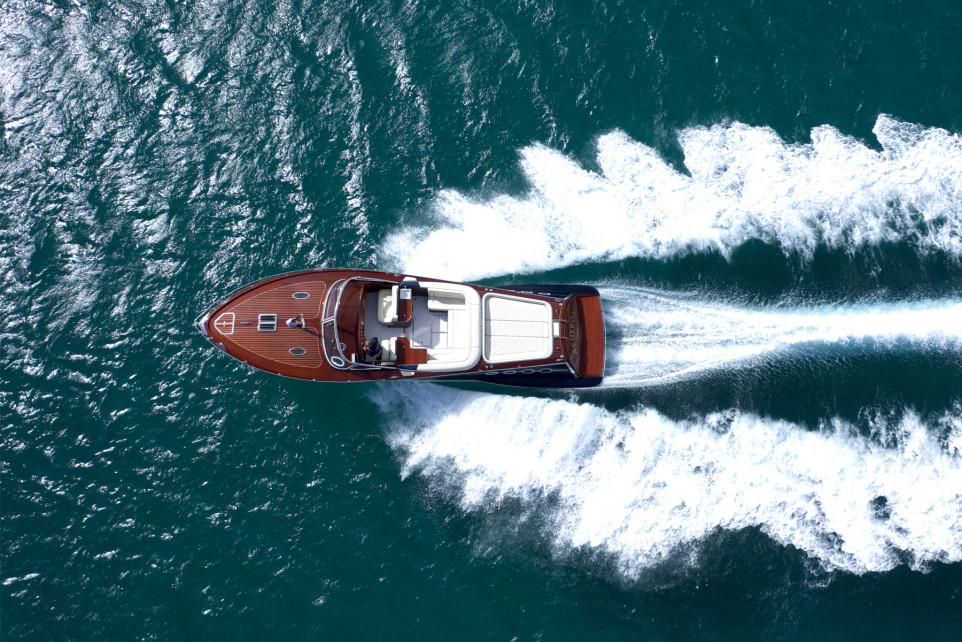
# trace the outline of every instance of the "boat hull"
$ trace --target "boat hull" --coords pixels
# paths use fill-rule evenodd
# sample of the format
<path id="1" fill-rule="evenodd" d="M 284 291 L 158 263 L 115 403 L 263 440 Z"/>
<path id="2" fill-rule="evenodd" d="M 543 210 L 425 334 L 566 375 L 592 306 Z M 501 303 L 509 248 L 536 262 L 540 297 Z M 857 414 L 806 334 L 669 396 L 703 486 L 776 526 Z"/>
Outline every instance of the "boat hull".
<path id="1" fill-rule="evenodd" d="M 278 375 L 314 381 L 349 382 L 404 379 L 475 380 L 505 385 L 536 387 L 585 387 L 597 385 L 603 379 L 605 338 L 600 296 L 591 286 L 533 285 L 496 288 L 386 272 L 359 270 L 310 270 L 274 276 L 241 289 L 213 307 L 195 323 L 203 335 L 226 353 L 249 366 Z M 373 362 L 368 363 L 363 341 L 376 338 L 383 349 Z"/>

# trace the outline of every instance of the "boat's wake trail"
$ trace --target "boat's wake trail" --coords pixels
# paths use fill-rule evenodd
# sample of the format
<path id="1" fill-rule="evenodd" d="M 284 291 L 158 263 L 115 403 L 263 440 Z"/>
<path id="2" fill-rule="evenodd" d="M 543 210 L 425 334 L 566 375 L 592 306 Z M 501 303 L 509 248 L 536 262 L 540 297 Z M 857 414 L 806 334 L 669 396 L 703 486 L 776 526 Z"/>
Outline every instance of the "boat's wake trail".
<path id="1" fill-rule="evenodd" d="M 389 441 L 401 459 L 403 475 L 420 475 L 454 495 L 465 511 L 497 515 L 521 505 L 523 523 L 551 542 L 558 553 L 589 552 L 614 560 L 626 577 L 636 577 L 704 541 L 714 532 L 756 527 L 779 543 L 804 551 L 826 568 L 860 573 L 962 560 L 962 411 L 958 405 L 937 418 L 907 413 L 899 419 L 877 419 L 860 430 L 840 419 L 826 420 L 820 431 L 735 410 L 677 422 L 647 407 L 619 411 L 561 400 L 467 392 L 413 382 L 414 386 L 373 388 L 375 401 L 385 409 Z M 432 220 L 399 228 L 384 244 L 389 259 L 404 272 L 462 279 L 545 271 L 586 262 L 634 257 L 666 261 L 695 251 L 729 255 L 753 238 L 808 259 L 820 248 L 852 252 L 886 243 L 905 243 L 919 251 L 962 257 L 962 143 L 956 134 L 879 117 L 874 129 L 880 151 L 825 125 L 812 131 L 811 143 L 785 143 L 772 130 L 735 123 L 678 132 L 686 171 L 678 171 L 653 149 L 617 132 L 599 137 L 596 170 L 585 169 L 559 152 L 537 145 L 521 150 L 521 166 L 531 189 L 524 195 L 479 199 L 449 189 L 437 197 Z M 960 301 L 836 306 L 749 308 L 624 287 L 603 290 L 609 345 L 607 384 L 629 386 L 686 375 L 724 364 L 740 363 L 804 343 L 873 342 L 959 342 Z"/>
<path id="2" fill-rule="evenodd" d="M 608 334 L 608 349 L 604 386 L 623 387 L 665 383 L 701 374 L 716 368 L 750 365 L 760 359 L 776 355 L 803 344 L 844 345 L 870 341 L 876 346 L 893 345 L 898 342 L 944 347 L 962 346 L 962 301 L 954 300 L 832 305 L 749 307 L 709 301 L 685 294 L 671 293 L 636 287 L 606 287 L 602 290 Z"/>
<path id="3" fill-rule="evenodd" d="M 900 420 L 875 420 L 869 436 L 838 419 L 814 432 L 793 424 L 735 411 L 709 415 L 699 420 L 673 421 L 648 408 L 614 413 L 597 406 L 566 401 L 468 392 L 426 384 L 417 394 L 385 386 L 372 393 L 390 418 L 388 440 L 401 458 L 403 475 L 419 474 L 456 496 L 464 511 L 495 515 L 502 506 L 520 504 L 530 520 L 519 519 L 551 542 L 558 555 L 584 550 L 614 559 L 623 575 L 632 579 L 686 550 L 689 559 L 697 559 L 698 544 L 716 531 L 758 527 L 775 541 L 805 551 L 827 569 L 859 573 L 888 570 L 902 563 L 920 569 L 932 562 L 962 561 L 962 408 L 927 421 L 910 412 Z"/>
<path id="4" fill-rule="evenodd" d="M 521 149 L 521 168 L 530 186 L 528 194 L 479 199 L 451 189 L 441 193 L 434 203 L 432 220 L 401 228 L 383 243 L 389 260 L 404 271 L 464 280 L 515 273 L 531 273 L 592 261 L 636 257 L 664 260 L 695 252 L 719 252 L 726 257 L 751 238 L 767 242 L 803 257 L 811 257 L 818 247 L 851 251 L 884 243 L 908 243 L 922 252 L 938 251 L 962 258 L 962 217 L 959 205 L 962 188 L 962 142 L 957 135 L 880 116 L 874 130 L 881 152 L 827 125 L 813 129 L 810 143 L 785 143 L 771 129 L 738 123 L 679 131 L 678 141 L 684 153 L 686 173 L 673 168 L 654 149 L 615 131 L 597 140 L 597 171 L 587 170 L 559 152 L 537 145 Z"/>

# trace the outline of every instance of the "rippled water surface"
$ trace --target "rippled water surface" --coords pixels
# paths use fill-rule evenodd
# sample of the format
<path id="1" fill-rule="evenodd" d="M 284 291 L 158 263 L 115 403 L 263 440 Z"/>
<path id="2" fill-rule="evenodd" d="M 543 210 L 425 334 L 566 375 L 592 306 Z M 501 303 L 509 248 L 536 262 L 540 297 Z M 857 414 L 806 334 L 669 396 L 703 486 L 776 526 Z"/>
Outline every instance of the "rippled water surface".
<path id="1" fill-rule="evenodd" d="M 194 0 L 8 0 L 0 6 L 0 496 L 3 639 L 521 639 L 958 639 L 962 632 L 962 264 L 962 11 L 942 3 L 622 2 L 386 2 Z M 564 282 L 596 284 L 603 294 L 608 344 L 606 384 L 578 392 L 406 383 L 370 387 L 309 384 L 252 371 L 210 347 L 191 324 L 210 304 L 246 283 L 286 270 L 336 266 L 388 269 L 492 284 Z"/>

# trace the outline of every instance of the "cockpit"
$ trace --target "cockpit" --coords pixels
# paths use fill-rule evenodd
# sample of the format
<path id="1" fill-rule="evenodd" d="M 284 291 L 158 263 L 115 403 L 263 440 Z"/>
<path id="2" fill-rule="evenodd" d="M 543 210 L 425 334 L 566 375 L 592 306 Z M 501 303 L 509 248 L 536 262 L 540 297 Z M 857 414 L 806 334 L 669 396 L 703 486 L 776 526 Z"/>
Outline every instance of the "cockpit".
<path id="1" fill-rule="evenodd" d="M 322 322 L 322 334 L 325 358 L 330 365 L 338 370 L 359 369 L 395 369 L 404 374 L 412 374 L 416 370 L 422 372 L 450 372 L 470 369 L 480 361 L 482 346 L 481 299 L 477 291 L 468 286 L 453 283 L 419 282 L 409 278 L 398 283 L 365 277 L 353 277 L 336 282 L 327 293 Z M 381 352 L 377 361 L 367 362 L 363 348 L 364 341 L 376 338 Z"/>

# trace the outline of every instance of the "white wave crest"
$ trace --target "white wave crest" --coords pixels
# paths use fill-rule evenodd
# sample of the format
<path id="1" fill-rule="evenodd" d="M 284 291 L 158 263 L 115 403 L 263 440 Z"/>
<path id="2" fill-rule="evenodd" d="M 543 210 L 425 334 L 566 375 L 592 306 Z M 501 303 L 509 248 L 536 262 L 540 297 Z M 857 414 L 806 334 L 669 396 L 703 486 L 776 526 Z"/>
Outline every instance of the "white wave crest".
<path id="1" fill-rule="evenodd" d="M 710 415 L 699 421 L 673 421 L 648 408 L 617 414 L 595 406 L 564 401 L 457 391 L 430 385 L 416 394 L 395 395 L 395 388 L 381 388 L 372 394 L 396 421 L 387 437 L 403 461 L 403 475 L 420 474 L 455 490 L 465 511 L 487 511 L 509 497 L 549 511 L 547 533 L 560 553 L 583 548 L 613 557 L 626 577 L 635 577 L 718 530 L 757 527 L 777 542 L 801 549 L 829 569 L 860 573 L 889 570 L 904 562 L 919 569 L 934 561 L 962 561 L 962 416 L 957 409 L 929 427 L 914 413 L 890 425 L 881 420 L 874 428 L 886 438 L 871 439 L 858 435 L 852 426 L 837 420 L 816 433 L 793 424 L 738 412 Z"/>
<path id="2" fill-rule="evenodd" d="M 689 295 L 629 286 L 601 288 L 607 326 L 610 336 L 604 386 L 619 387 L 668 382 L 724 366 L 745 365 L 802 344 L 846 345 L 868 340 L 884 345 L 899 341 L 956 349 L 962 342 L 962 301 L 952 300 L 799 306 L 744 307 L 699 299 Z"/>
<path id="3" fill-rule="evenodd" d="M 873 129 L 882 150 L 877 151 L 827 125 L 813 129 L 810 144 L 786 144 L 771 128 L 735 124 L 683 130 L 678 137 L 690 176 L 675 170 L 653 149 L 617 131 L 600 137 L 597 144 L 600 173 L 587 170 L 562 154 L 537 144 L 521 150 L 521 167 L 531 187 L 526 196 L 476 200 L 454 190 L 443 191 L 434 205 L 436 223 L 431 228 L 403 229 L 385 240 L 387 258 L 406 272 L 463 279 L 540 271 L 595 260 L 640 257 L 664 259 L 692 252 L 717 250 L 725 256 L 750 239 L 759 239 L 807 257 L 819 246 L 850 249 L 887 242 L 909 242 L 924 250 L 940 250 L 962 257 L 962 140 L 945 130 L 903 123 L 882 114 Z"/>

